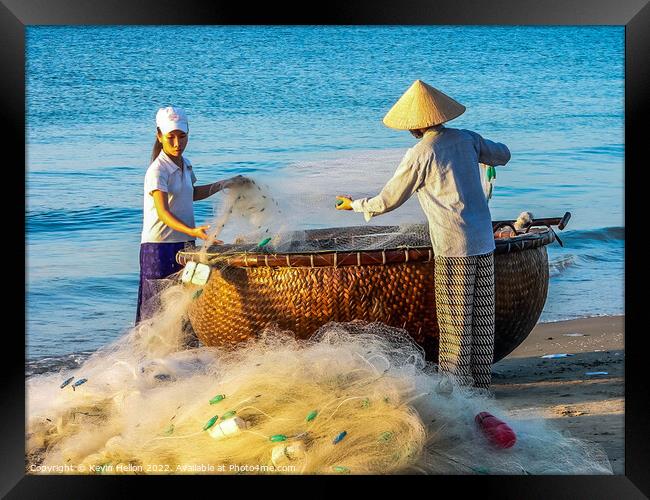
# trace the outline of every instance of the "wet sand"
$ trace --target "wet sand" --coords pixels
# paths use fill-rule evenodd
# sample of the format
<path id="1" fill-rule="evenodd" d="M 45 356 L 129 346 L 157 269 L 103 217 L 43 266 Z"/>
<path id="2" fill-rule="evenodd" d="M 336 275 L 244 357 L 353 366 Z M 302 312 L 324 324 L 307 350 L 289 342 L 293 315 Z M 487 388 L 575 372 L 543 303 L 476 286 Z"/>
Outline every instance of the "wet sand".
<path id="1" fill-rule="evenodd" d="M 608 455 L 614 474 L 624 474 L 624 315 L 582 319 L 537 325 L 526 340 L 507 357 L 493 366 L 493 380 L 492 389 L 497 400 L 512 412 L 524 418 L 528 415 L 539 418 L 540 415 L 550 420 L 553 426 L 575 437 L 600 444 Z M 553 359 L 541 358 L 548 354 L 573 354 L 573 356 Z M 607 372 L 607 374 L 587 374 L 594 372 Z"/>

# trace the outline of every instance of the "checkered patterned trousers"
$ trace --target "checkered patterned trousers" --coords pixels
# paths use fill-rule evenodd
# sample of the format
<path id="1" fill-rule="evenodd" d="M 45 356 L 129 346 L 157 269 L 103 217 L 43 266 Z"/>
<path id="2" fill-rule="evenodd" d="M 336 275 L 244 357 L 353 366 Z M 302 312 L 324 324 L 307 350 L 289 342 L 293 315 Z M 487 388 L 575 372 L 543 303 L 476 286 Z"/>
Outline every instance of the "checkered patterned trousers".
<path id="1" fill-rule="evenodd" d="M 462 257 L 435 256 L 435 283 L 436 305 L 440 335 L 439 346 L 439 371 L 455 378 L 459 383 L 487 389 L 491 381 L 491 368 L 493 361 L 494 339 L 495 290 L 494 281 L 494 260 L 493 253 L 483 255 Z"/>

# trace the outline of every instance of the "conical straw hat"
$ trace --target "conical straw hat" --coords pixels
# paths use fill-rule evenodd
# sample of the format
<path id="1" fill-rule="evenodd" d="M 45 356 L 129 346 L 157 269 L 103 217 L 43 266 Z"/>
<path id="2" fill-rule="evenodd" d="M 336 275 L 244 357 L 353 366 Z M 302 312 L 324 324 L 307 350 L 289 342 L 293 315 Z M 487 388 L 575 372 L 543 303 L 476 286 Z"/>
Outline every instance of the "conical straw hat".
<path id="1" fill-rule="evenodd" d="M 461 115 L 467 108 L 443 93 L 420 80 L 416 80 L 385 115 L 383 122 L 388 127 L 401 130 L 409 130 L 425 128 L 444 123 Z"/>

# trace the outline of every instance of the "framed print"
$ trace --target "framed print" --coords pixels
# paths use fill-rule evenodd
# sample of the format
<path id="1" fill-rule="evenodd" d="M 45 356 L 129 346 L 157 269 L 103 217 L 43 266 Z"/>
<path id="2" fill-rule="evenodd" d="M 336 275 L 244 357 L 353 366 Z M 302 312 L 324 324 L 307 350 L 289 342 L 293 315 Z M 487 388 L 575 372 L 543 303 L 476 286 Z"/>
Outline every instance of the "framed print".
<path id="1" fill-rule="evenodd" d="M 460 484 L 461 479 L 501 497 L 565 495 L 640 498 L 648 494 L 647 395 L 640 342 L 638 201 L 642 120 L 647 113 L 649 7 L 645 1 L 591 2 L 574 0 L 561 6 L 548 2 L 356 3 L 323 7 L 318 16 L 270 4 L 254 10 L 232 4 L 103 2 L 96 5 L 5 1 L 2 8 L 6 153 L 25 168 L 9 170 L 11 205 L 24 206 L 24 250 L 9 244 L 8 267 L 24 269 L 24 332 L 11 352 L 2 492 L 15 498 L 96 488 L 95 480 L 119 490 L 132 477 L 279 476 L 384 480 L 395 475 Z M 8 312 L 21 309 L 13 278 L 8 281 Z"/>

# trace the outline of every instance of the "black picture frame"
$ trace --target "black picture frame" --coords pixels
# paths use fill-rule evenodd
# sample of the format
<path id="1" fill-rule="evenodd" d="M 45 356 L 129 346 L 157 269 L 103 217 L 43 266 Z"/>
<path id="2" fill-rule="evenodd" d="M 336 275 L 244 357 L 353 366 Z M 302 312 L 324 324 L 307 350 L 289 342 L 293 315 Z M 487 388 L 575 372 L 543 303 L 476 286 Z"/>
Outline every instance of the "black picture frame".
<path id="1" fill-rule="evenodd" d="M 480 2 L 465 0 L 356 1 L 321 3 L 313 10 L 271 2 L 254 6 L 242 2 L 149 0 L 134 2 L 107 0 L 92 3 L 79 0 L 4 0 L 0 6 L 0 51 L 4 76 L 0 80 L 0 95 L 4 125 L 2 129 L 6 145 L 25 143 L 25 27 L 31 25 L 94 24 L 406 24 L 485 25 L 625 25 L 625 238 L 626 242 L 625 303 L 625 476 L 409 476 L 410 488 L 402 494 L 410 494 L 416 486 L 437 495 L 445 485 L 456 493 L 469 487 L 476 488 L 480 495 L 508 498 L 643 498 L 650 493 L 650 419 L 648 410 L 649 390 L 644 375 L 646 365 L 640 309 L 643 296 L 639 270 L 642 265 L 640 251 L 643 232 L 628 228 L 640 227 L 637 202 L 642 188 L 640 174 L 646 167 L 642 154 L 644 121 L 650 114 L 650 98 L 646 89 L 650 89 L 650 7 L 647 0 L 495 0 Z M 101 497 L 130 492 L 141 480 L 147 489 L 160 484 L 170 493 L 175 486 L 181 494 L 192 494 L 186 482 L 199 480 L 198 476 L 146 477 L 33 476 L 25 474 L 25 341 L 8 328 L 4 335 L 17 341 L 7 345 L 4 391 L 2 457 L 4 462 L 0 470 L 0 495 L 15 498 L 65 497 L 76 498 L 81 496 Z M 16 179 L 6 194 L 11 212 L 25 202 L 25 150 L 19 148 L 15 161 L 4 165 Z M 25 241 L 25 219 L 16 225 L 12 219 L 6 258 L 15 270 L 26 263 L 24 249 L 14 241 Z M 261 483 L 267 489 L 275 478 L 247 477 L 233 485 L 239 490 Z M 27 311 L 18 292 L 6 297 L 6 311 Z M 358 479 L 382 487 L 394 484 L 396 477 L 375 476 Z M 288 478 L 292 488 L 314 487 L 311 481 L 322 478 Z M 223 478 L 203 484 L 217 495 L 225 493 Z M 350 488 L 343 477 L 329 478 L 339 488 Z"/>

